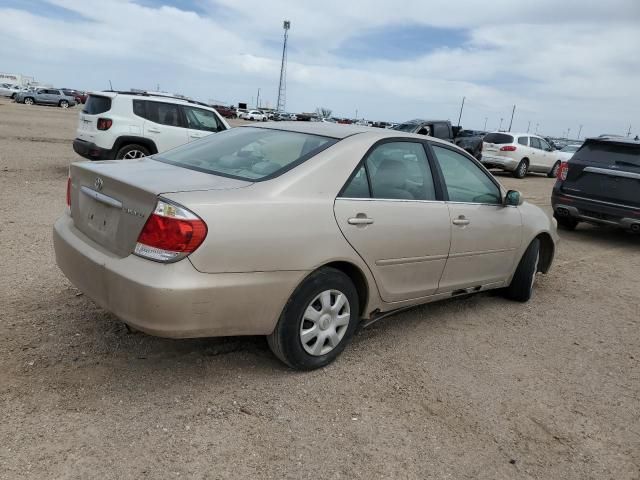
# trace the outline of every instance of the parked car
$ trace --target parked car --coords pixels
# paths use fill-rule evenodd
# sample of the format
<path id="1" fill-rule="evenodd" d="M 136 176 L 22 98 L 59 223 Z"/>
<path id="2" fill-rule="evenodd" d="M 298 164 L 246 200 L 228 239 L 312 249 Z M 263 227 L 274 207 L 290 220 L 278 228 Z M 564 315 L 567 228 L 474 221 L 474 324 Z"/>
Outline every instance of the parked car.
<path id="1" fill-rule="evenodd" d="M 245 114 L 248 113 L 248 110 L 243 108 L 237 108 L 236 110 L 236 114 L 237 118 L 243 119 Z"/>
<path id="2" fill-rule="evenodd" d="M 568 161 L 573 155 L 581 146 L 581 144 L 570 144 L 555 152 L 556 155 L 563 161 Z"/>
<path id="3" fill-rule="evenodd" d="M 617 137 L 588 138 L 569 161 L 561 164 L 551 198 L 554 215 L 561 227 L 574 230 L 580 222 L 617 226 L 638 233 L 640 232 L 640 141 Z"/>
<path id="4" fill-rule="evenodd" d="M 75 152 L 84 157 L 93 160 L 120 159 L 133 159 L 168 150 L 211 134 L 230 128 L 228 124 L 216 110 L 203 103 L 185 99 L 146 93 L 104 91 L 90 93 L 79 118 L 78 126 L 73 146 Z"/>
<path id="5" fill-rule="evenodd" d="M 480 160 L 482 156 L 483 139 L 487 132 L 483 131 L 460 129 L 457 133 L 454 139 L 454 143 L 465 150 L 477 159 Z"/>
<path id="6" fill-rule="evenodd" d="M 266 114 L 259 110 L 249 110 L 248 112 L 243 114 L 242 118 L 252 121 L 267 121 L 268 119 Z"/>
<path id="7" fill-rule="evenodd" d="M 23 89 L 17 85 L 5 83 L 6 84 L 0 84 L 0 96 L 5 97 L 11 98 L 15 98 L 16 97 L 14 96 L 24 90 Z"/>
<path id="8" fill-rule="evenodd" d="M 221 105 L 213 105 L 212 107 L 221 115 L 226 118 L 236 118 L 237 116 L 236 110 L 232 107 L 225 106 Z"/>
<path id="9" fill-rule="evenodd" d="M 453 127 L 450 121 L 446 120 L 436 120 L 414 119 L 393 127 L 394 130 L 435 137 L 456 144 L 460 146 L 473 156 L 478 159 L 480 158 L 482 149 L 482 138 L 479 136 L 466 136 L 458 140 L 458 133 L 466 131 L 458 127 Z"/>
<path id="10" fill-rule="evenodd" d="M 46 88 L 39 88 L 31 91 L 22 91 L 15 94 L 14 99 L 17 103 L 22 103 L 28 105 L 38 104 L 45 105 L 56 105 L 62 108 L 68 108 L 76 105 L 76 100 L 71 96 L 64 95 L 64 92 L 58 89 Z"/>
<path id="11" fill-rule="evenodd" d="M 135 328 L 151 334 L 170 337 L 265 335 L 275 355 L 293 368 L 312 369 L 328 364 L 343 350 L 361 321 L 370 322 L 403 308 L 491 289 L 501 289 L 507 297 L 521 302 L 531 298 L 536 272 L 550 269 L 557 239 L 555 222 L 537 206 L 524 202 L 519 192 L 504 189 L 480 163 L 458 147 L 436 139 L 387 130 L 323 123 L 274 123 L 238 127 L 136 162 L 82 162 L 71 164 L 67 189 L 68 209 L 54 225 L 56 261 L 66 276 L 85 294 Z"/>
<path id="12" fill-rule="evenodd" d="M 527 133 L 497 132 L 492 132 L 483 137 L 482 163 L 489 168 L 498 168 L 512 173 L 515 178 L 524 178 L 528 172 L 544 173 L 552 179 L 556 175 L 563 158 L 555 152 L 557 151 L 541 137 Z"/>
<path id="13" fill-rule="evenodd" d="M 65 94 L 65 95 L 73 97 L 76 101 L 77 104 L 82 104 L 86 103 L 87 97 L 87 93 L 82 91 L 80 91 L 73 89 L 69 89 L 63 88 L 62 90 Z"/>

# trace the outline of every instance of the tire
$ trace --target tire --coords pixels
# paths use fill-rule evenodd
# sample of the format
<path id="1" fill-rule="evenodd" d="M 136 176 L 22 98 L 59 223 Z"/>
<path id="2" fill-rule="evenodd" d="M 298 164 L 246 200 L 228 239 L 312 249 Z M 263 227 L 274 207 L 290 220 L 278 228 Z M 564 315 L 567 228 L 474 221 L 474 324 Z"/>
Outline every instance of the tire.
<path id="1" fill-rule="evenodd" d="M 510 285 L 505 289 L 504 293 L 506 297 L 514 301 L 525 302 L 531 298 L 533 291 L 533 287 L 538 266 L 539 258 L 540 241 L 536 238 L 531 242 L 520 261 L 517 268 Z"/>
<path id="2" fill-rule="evenodd" d="M 512 173 L 512 175 L 516 178 L 521 179 L 525 177 L 527 173 L 529 165 L 529 163 L 527 159 L 522 159 L 516 168 Z"/>
<path id="3" fill-rule="evenodd" d="M 141 158 L 149 155 L 150 154 L 149 150 L 145 147 L 141 145 L 137 144 L 127 144 L 120 148 L 117 153 L 115 158 L 127 160 Z"/>
<path id="4" fill-rule="evenodd" d="M 557 172 L 560 166 L 561 162 L 559 161 L 557 161 L 547 175 L 548 178 L 553 178 L 557 176 Z"/>
<path id="5" fill-rule="evenodd" d="M 23 103 L 27 105 L 33 105 L 35 103 L 33 98 L 29 97 L 25 97 L 27 98 L 24 98 Z"/>
<path id="6" fill-rule="evenodd" d="M 573 218 L 569 217 L 562 216 L 558 216 L 554 214 L 554 218 L 555 218 L 558 224 L 558 226 L 566 230 L 572 231 L 576 229 L 576 228 L 579 223 L 579 221 Z"/>
<path id="7" fill-rule="evenodd" d="M 264 116 L 262 119 L 263 122 L 266 122 L 267 120 L 266 116 L 265 118 Z"/>
<path id="8" fill-rule="evenodd" d="M 310 370 L 322 367 L 332 362 L 344 349 L 353 335 L 359 320 L 359 301 L 357 291 L 349 277 L 340 271 L 332 268 L 322 268 L 305 279 L 294 292 L 285 306 L 275 329 L 267 338 L 268 344 L 274 355 L 291 368 L 302 370 Z M 338 307 L 340 295 L 346 302 Z M 307 344 L 303 343 L 303 330 L 304 328 Z M 308 314 L 310 310 L 316 311 Z"/>
<path id="9" fill-rule="evenodd" d="M 64 100 L 61 100 L 59 103 L 59 107 L 64 108 L 62 109 L 66 109 L 70 106 L 69 105 L 68 101 Z"/>

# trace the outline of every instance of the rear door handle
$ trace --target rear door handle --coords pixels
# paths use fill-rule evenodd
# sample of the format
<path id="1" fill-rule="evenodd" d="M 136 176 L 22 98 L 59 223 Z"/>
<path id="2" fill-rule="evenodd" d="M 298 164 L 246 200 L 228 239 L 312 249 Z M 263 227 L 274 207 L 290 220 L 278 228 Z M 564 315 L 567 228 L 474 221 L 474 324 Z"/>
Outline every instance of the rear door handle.
<path id="1" fill-rule="evenodd" d="M 374 223 L 374 220 L 363 215 L 359 214 L 357 215 L 359 216 L 353 217 L 348 219 L 348 223 L 351 225 L 369 225 Z"/>
<path id="2" fill-rule="evenodd" d="M 154 129 L 150 128 L 149 127 L 148 132 L 156 133 L 160 133 L 162 132 L 158 129 Z"/>
<path id="3" fill-rule="evenodd" d="M 452 221 L 452 222 L 454 225 L 463 226 L 470 224 L 470 222 L 464 215 L 460 215 L 460 216 Z"/>

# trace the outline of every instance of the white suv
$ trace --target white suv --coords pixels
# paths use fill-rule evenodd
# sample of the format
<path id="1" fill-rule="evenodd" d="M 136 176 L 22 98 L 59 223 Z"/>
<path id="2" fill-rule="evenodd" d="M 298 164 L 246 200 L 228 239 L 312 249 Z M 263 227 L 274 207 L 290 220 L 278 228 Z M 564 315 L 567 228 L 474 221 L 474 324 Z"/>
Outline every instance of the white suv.
<path id="1" fill-rule="evenodd" d="M 527 133 L 494 132 L 484 135 L 481 162 L 488 168 L 498 168 L 511 172 L 515 178 L 524 178 L 528 172 L 544 173 L 551 177 L 555 177 L 563 158 L 562 154 L 555 150 L 544 138 Z"/>
<path id="2" fill-rule="evenodd" d="M 80 115 L 76 138 L 73 144 L 74 151 L 83 157 L 93 160 L 120 159 L 133 159 L 165 151 L 180 145 L 229 128 L 228 124 L 218 112 L 205 104 L 185 99 L 144 93 L 104 91 L 90 93 Z"/>

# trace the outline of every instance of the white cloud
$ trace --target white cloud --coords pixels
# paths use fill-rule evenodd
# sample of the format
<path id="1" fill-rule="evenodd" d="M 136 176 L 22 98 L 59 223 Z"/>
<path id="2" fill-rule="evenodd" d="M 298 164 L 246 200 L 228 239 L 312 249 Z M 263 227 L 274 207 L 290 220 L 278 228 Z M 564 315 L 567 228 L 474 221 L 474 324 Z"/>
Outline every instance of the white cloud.
<path id="1" fill-rule="evenodd" d="M 84 19 L 46 18 L 33 11 L 0 8 L 4 28 L 0 32 L 0 53 L 4 69 L 35 75 L 38 79 L 83 88 L 104 88 L 111 79 L 116 87 L 162 88 L 208 99 L 235 101 L 249 100 L 261 86 L 261 98 L 275 102 L 280 63 L 281 21 L 291 19 L 287 101 L 288 109 L 309 111 L 322 104 L 342 115 L 353 115 L 356 108 L 369 118 L 399 120 L 420 116 L 456 119 L 462 95 L 467 97 L 463 125 L 481 129 L 487 116 L 487 128 L 496 128 L 501 117 L 507 121 L 514 103 L 518 105 L 514 128 L 525 129 L 529 120 L 551 135 L 584 124 L 583 134 L 626 132 L 629 123 L 635 121 L 640 104 L 636 91 L 640 76 L 637 52 L 640 42 L 640 2 L 629 0 L 602 2 L 566 1 L 516 2 L 504 0 L 490 2 L 458 1 L 340 1 L 236 0 L 200 1 L 203 12 L 197 13 L 170 6 L 148 7 L 125 0 L 50 0 L 54 4 L 82 15 Z M 339 49 L 354 36 L 371 29 L 412 24 L 466 30 L 469 42 L 429 51 L 411 60 L 358 60 L 339 57 Z"/>

